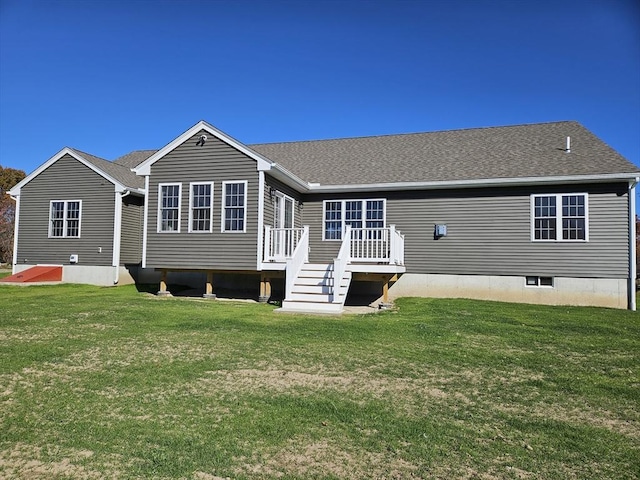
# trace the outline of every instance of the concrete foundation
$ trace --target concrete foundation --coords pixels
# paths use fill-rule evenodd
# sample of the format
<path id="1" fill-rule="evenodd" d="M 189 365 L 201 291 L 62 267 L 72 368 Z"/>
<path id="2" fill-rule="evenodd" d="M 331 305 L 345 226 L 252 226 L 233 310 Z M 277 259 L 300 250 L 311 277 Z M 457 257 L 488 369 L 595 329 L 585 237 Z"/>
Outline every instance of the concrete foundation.
<path id="1" fill-rule="evenodd" d="M 426 274 L 404 274 L 389 288 L 388 300 L 393 301 L 400 297 L 467 298 L 522 303 L 557 305 L 594 306 L 624 309 L 628 309 L 627 279 L 577 278 L 553 277 L 553 286 L 526 286 L 526 277 L 514 276 L 452 275 Z M 377 301 L 383 301 L 381 296 Z"/>
<path id="2" fill-rule="evenodd" d="M 62 282 L 67 283 L 89 284 L 100 286 L 126 285 L 136 283 L 139 277 L 145 273 L 138 266 L 131 267 L 119 266 L 121 267 L 103 266 L 75 265 L 62 265 Z M 24 264 L 14 265 L 13 273 L 19 273 L 37 265 Z M 157 274 L 151 271 L 146 273 L 147 276 L 154 279 L 159 278 Z"/>

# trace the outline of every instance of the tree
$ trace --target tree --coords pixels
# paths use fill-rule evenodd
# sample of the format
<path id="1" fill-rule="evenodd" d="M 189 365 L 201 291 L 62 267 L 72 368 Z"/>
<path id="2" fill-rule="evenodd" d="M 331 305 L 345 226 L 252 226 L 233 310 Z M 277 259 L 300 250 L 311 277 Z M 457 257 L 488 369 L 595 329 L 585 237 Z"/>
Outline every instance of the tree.
<path id="1" fill-rule="evenodd" d="M 11 262 L 13 257 L 13 246 L 15 213 L 15 202 L 6 192 L 14 186 L 26 176 L 24 171 L 11 168 L 5 168 L 0 165 L 0 262 Z"/>

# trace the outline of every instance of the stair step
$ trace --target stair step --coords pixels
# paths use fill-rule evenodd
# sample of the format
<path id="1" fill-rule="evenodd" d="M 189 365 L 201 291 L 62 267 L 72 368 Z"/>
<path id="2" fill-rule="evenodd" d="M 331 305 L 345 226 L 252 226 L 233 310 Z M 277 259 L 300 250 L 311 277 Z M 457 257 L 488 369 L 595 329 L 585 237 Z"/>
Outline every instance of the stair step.
<path id="1" fill-rule="evenodd" d="M 297 284 L 297 283 L 293 286 L 292 293 L 322 294 L 330 294 L 333 290 L 331 286 L 327 285 L 311 285 Z"/>
<path id="2" fill-rule="evenodd" d="M 333 296 L 329 294 L 317 293 L 300 293 L 292 292 L 290 298 L 287 299 L 287 301 L 295 301 L 317 303 L 330 303 Z"/>
<path id="3" fill-rule="evenodd" d="M 291 293 L 283 302 L 282 311 L 289 311 L 327 313 L 342 313 L 344 304 L 351 279 L 351 271 L 346 271 L 342 278 L 336 282 L 333 277 L 333 264 L 304 264 L 295 281 Z M 338 284 L 334 296 L 334 283 Z"/>
<path id="4" fill-rule="evenodd" d="M 303 265 L 303 270 L 316 271 L 322 271 L 327 272 L 333 270 L 333 265 L 331 264 L 318 264 L 308 263 Z"/>
<path id="5" fill-rule="evenodd" d="M 321 278 L 307 277 L 303 277 L 299 276 L 296 280 L 295 285 L 329 285 L 334 281 L 330 278 Z"/>
<path id="6" fill-rule="evenodd" d="M 298 278 L 302 278 L 323 279 L 332 278 L 332 276 L 330 272 L 322 271 L 304 270 L 304 269 L 299 272 Z"/>
<path id="7" fill-rule="evenodd" d="M 279 310 L 283 312 L 292 311 L 290 312 L 323 313 L 323 314 L 332 313 L 339 314 L 343 312 L 343 305 L 339 303 L 324 303 L 302 302 L 285 300 Z"/>

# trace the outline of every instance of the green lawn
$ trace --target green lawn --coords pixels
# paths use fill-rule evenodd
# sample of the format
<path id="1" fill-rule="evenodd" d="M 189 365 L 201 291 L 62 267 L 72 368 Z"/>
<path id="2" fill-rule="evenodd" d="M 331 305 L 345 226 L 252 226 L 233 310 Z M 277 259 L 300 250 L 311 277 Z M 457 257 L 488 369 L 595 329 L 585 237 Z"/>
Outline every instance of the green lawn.
<path id="1" fill-rule="evenodd" d="M 155 478 L 162 479 L 284 478 L 599 479 L 637 479 L 640 471 L 640 317 L 634 312 L 603 309 L 535 306 L 465 300 L 405 299 L 397 301 L 398 310 L 360 316 L 324 317 L 276 314 L 271 305 L 180 298 L 160 299 L 130 287 L 106 288 L 70 285 L 22 287 L 0 286 L 0 478 L 49 479 Z"/>

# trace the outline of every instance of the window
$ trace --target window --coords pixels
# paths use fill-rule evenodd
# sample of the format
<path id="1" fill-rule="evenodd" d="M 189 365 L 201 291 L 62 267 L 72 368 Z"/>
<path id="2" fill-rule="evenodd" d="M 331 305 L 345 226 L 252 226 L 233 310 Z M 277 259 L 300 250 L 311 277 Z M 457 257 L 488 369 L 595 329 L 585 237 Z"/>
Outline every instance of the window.
<path id="1" fill-rule="evenodd" d="M 50 201 L 49 237 L 54 238 L 80 238 L 81 200 L 75 200 L 73 201 Z"/>
<path id="2" fill-rule="evenodd" d="M 181 189 L 181 183 L 176 184 L 159 184 L 159 195 L 158 232 L 180 232 L 180 226 Z"/>
<path id="3" fill-rule="evenodd" d="M 189 232 L 212 232 L 213 198 L 213 182 L 206 183 L 190 183 L 190 190 L 189 228 Z"/>
<path id="4" fill-rule="evenodd" d="M 385 220 L 385 200 L 381 199 L 374 200 L 358 200 L 324 201 L 324 229 L 323 240 L 341 240 L 346 226 L 350 226 L 355 229 L 375 229 L 384 228 Z M 372 238 L 376 238 L 382 233 L 374 231 L 366 233 Z"/>
<path id="5" fill-rule="evenodd" d="M 526 276 L 526 285 L 528 286 L 551 287 L 553 287 L 553 277 Z"/>
<path id="6" fill-rule="evenodd" d="M 587 194 L 555 194 L 551 195 L 532 195 L 532 240 L 568 241 L 588 241 L 588 224 L 587 217 L 588 203 Z"/>
<path id="7" fill-rule="evenodd" d="M 330 201 L 332 202 L 325 202 L 324 209 L 325 210 L 324 217 L 324 240 L 340 240 L 342 236 L 342 202 Z"/>
<path id="8" fill-rule="evenodd" d="M 241 182 L 223 182 L 223 207 L 222 232 L 246 232 L 246 204 L 247 184 L 246 180 Z"/>

